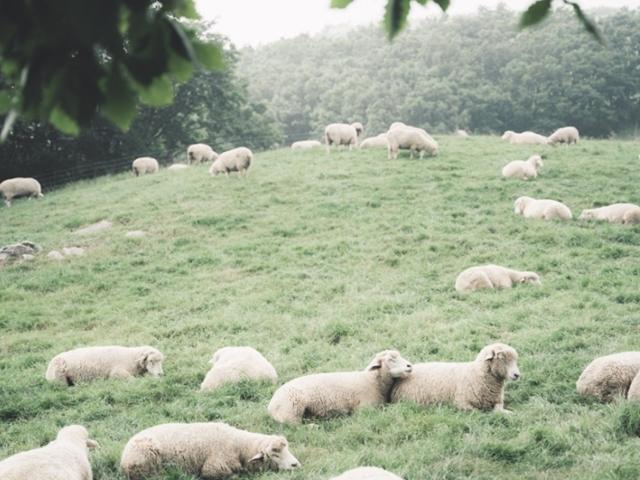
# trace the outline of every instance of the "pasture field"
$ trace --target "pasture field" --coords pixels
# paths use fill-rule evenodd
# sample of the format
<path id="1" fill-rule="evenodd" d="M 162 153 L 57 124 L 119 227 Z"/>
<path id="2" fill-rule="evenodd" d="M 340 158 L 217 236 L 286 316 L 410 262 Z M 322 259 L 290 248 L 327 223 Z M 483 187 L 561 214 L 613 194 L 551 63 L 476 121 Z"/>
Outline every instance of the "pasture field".
<path id="1" fill-rule="evenodd" d="M 617 202 L 640 203 L 637 142 L 587 140 L 570 147 L 513 146 L 495 137 L 438 137 L 441 155 L 433 159 L 386 161 L 386 151 L 337 152 L 276 150 L 257 154 L 249 178 L 208 177 L 206 166 L 136 178 L 129 173 L 80 182 L 49 193 L 39 201 L 16 201 L 11 209 L 0 208 L 0 245 L 28 239 L 45 247 L 34 261 L 0 269 L 0 458 L 47 443 L 64 424 L 82 423 L 102 446 L 91 455 L 95 480 L 122 479 L 118 458 L 129 436 L 147 427 L 164 422 L 224 421 L 247 430 L 284 434 L 303 468 L 290 472 L 263 472 L 252 479 L 322 480 L 359 465 L 381 466 L 407 479 L 636 479 L 640 477 L 640 406 L 623 402 L 606 406 L 578 396 L 574 384 L 583 368 L 596 356 L 640 348 L 640 227 L 571 220 L 566 223 L 525 220 L 513 213 L 513 200 L 521 195 L 560 200 L 570 206 L 576 219 L 582 209 Z M 252 345 L 264 354 L 278 370 L 280 383 L 307 373 L 363 369 L 377 351 L 393 347 L 413 362 L 433 360 L 470 361 L 484 345 L 496 340 L 510 344 L 519 351 L 522 380 L 507 384 L 505 405 L 513 415 L 459 411 L 447 406 L 426 409 L 407 403 L 362 410 L 353 415 L 309 422 L 297 427 L 279 426 L 265 411 L 275 386 L 242 382 L 205 395 L 198 391 L 213 351 L 225 345 Z M 155 345 L 166 355 L 164 378 L 99 382 L 69 388 L 50 385 L 43 380 L 47 363 L 55 354 L 81 345 Z M 452 288 L 457 274 L 470 265 L 493 263 L 540 273 L 543 285 L 461 295 Z M 538 152 L 548 156 L 536 181 L 504 180 L 499 174 L 504 163 Z M 46 259 L 47 251 L 73 245 L 86 246 L 88 255 L 58 263 Z M 106 218 L 115 222 L 112 230 L 89 237 L 74 238 L 73 229 Z M 149 232 L 145 239 L 126 239 L 124 232 L 139 229 Z M 163 479 L 191 478 L 172 470 Z"/>

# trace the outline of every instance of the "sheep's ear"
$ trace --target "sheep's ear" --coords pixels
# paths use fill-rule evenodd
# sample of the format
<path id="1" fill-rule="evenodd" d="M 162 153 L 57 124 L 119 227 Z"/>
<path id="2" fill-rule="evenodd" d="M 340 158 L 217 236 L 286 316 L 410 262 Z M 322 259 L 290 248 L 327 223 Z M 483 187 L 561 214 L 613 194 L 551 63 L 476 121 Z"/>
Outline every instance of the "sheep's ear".
<path id="1" fill-rule="evenodd" d="M 264 458 L 264 454 L 263 452 L 259 452 L 249 460 L 250 464 L 251 462 L 255 462 L 262 461 Z"/>
<path id="2" fill-rule="evenodd" d="M 99 443 L 98 442 L 91 439 L 87 439 L 86 444 L 89 449 L 94 449 L 99 447 Z"/>
<path id="3" fill-rule="evenodd" d="M 139 355 L 137 362 L 138 364 L 141 368 L 146 368 L 147 361 L 148 357 L 151 353 L 150 351 L 145 351 Z"/>
<path id="4" fill-rule="evenodd" d="M 495 350 L 490 350 L 492 351 L 488 352 L 484 359 L 485 361 L 489 361 L 494 359 L 496 355 L 496 354 Z"/>
<path id="5" fill-rule="evenodd" d="M 274 452 L 281 452 L 287 446 L 287 442 L 285 438 L 283 437 L 277 437 L 271 442 L 270 446 L 270 450 Z"/>
<path id="6" fill-rule="evenodd" d="M 377 355 L 367 367 L 366 370 L 369 371 L 379 369 L 381 369 L 383 360 L 383 356 Z"/>

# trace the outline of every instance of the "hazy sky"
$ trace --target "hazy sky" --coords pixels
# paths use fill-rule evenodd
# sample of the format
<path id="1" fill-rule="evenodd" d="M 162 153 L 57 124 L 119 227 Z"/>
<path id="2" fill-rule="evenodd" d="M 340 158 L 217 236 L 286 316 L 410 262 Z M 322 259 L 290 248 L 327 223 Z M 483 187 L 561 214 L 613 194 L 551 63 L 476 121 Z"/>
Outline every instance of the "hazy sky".
<path id="1" fill-rule="evenodd" d="M 380 22 L 386 0 L 355 0 L 346 10 L 329 9 L 330 0 L 196 0 L 197 9 L 204 18 L 218 21 L 218 31 L 228 36 L 237 46 L 256 45 L 294 36 L 303 33 L 316 33 L 328 26 L 344 24 L 359 25 Z M 451 0 L 449 14 L 470 13 L 476 11 L 479 5 L 493 7 L 500 3 L 504 3 L 515 10 L 522 11 L 535 0 Z M 577 0 L 585 9 L 599 6 L 618 7 L 640 7 L 640 0 Z M 417 19 L 440 12 L 436 4 L 430 1 L 427 9 L 416 4 L 412 7 L 411 18 Z"/>

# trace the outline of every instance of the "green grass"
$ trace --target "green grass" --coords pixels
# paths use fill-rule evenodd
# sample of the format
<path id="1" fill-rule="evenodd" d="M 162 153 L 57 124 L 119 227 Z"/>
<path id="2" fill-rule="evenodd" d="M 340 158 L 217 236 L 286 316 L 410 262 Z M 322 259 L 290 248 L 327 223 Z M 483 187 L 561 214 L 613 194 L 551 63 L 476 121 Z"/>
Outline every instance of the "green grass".
<path id="1" fill-rule="evenodd" d="M 569 204 L 577 218 L 581 209 L 621 201 L 640 203 L 637 142 L 585 140 L 577 146 L 539 149 L 509 145 L 497 138 L 477 137 L 466 141 L 442 136 L 440 157 L 432 159 L 387 161 L 384 151 L 301 152 L 278 150 L 258 154 L 249 179 L 209 177 L 205 166 L 138 178 L 125 174 L 78 183 L 48 194 L 41 201 L 15 201 L 13 208 L 0 210 L 0 245 L 30 239 L 46 249 L 36 260 L 0 269 L 0 458 L 48 442 L 62 424 L 83 423 L 102 447 L 91 455 L 95 479 L 121 479 L 118 456 L 129 437 L 141 429 L 164 422 L 223 421 L 248 430 L 284 434 L 304 467 L 291 473 L 262 473 L 257 479 L 324 479 L 358 465 L 382 466 L 408 479 L 637 479 L 640 475 L 640 405 L 603 405 L 578 397 L 574 383 L 587 362 L 598 355 L 638 348 L 640 329 L 640 227 L 571 221 L 566 223 L 529 221 L 513 214 L 513 201 L 519 195 L 557 199 Z M 275 365 L 282 382 L 307 373 L 364 368 L 376 351 L 394 347 L 413 362 L 432 360 L 471 360 L 485 343 L 504 341 L 519 350 L 522 381 L 507 384 L 506 405 L 513 416 L 396 404 L 298 427 L 279 426 L 267 415 L 266 406 L 275 387 L 244 382 L 207 395 L 198 391 L 212 353 L 224 345 L 252 345 Z M 81 345 L 152 344 L 166 353 L 165 375 L 161 380 L 102 381 L 70 388 L 48 385 L 43 378 L 47 363 L 56 353 Z M 461 296 L 452 288 L 457 274 L 466 267 L 489 262 L 540 272 L 544 284 Z M 501 179 L 500 170 L 507 161 L 526 157 L 535 151 L 548 155 L 540 177 L 531 183 Z M 45 259 L 46 251 L 72 245 L 86 246 L 88 256 L 58 263 Z M 79 240 L 71 233 L 75 228 L 105 218 L 115 221 L 112 231 Z M 125 239 L 124 232 L 138 228 L 150 233 L 144 240 Z M 187 478 L 173 471 L 164 478 Z"/>

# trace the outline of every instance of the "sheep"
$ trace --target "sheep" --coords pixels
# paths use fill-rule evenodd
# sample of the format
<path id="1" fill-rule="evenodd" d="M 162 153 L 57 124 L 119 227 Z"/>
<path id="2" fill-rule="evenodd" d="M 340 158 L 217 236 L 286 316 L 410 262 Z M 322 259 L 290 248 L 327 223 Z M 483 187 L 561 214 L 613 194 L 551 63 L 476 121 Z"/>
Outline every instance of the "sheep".
<path id="1" fill-rule="evenodd" d="M 532 155 L 525 161 L 513 161 L 507 164 L 502 170 L 503 177 L 510 178 L 517 178 L 525 180 L 537 177 L 538 170 L 543 166 L 542 158 L 538 155 Z"/>
<path id="2" fill-rule="evenodd" d="M 163 374 L 162 364 L 164 357 L 161 352 L 150 346 L 133 347 L 111 346 L 99 346 L 80 348 L 64 352 L 55 356 L 49 363 L 45 376 L 46 380 L 71 386 L 79 382 L 84 382 L 96 379 L 117 378 L 123 379 L 148 374 L 157 377 Z"/>
<path id="3" fill-rule="evenodd" d="M 186 473 L 206 479 L 221 479 L 237 472 L 266 470 L 288 470 L 299 467 L 300 463 L 289 450 L 287 440 L 281 436 L 260 434 L 238 429 L 224 423 L 169 423 L 155 426 L 142 431 L 133 436 L 124 447 L 121 459 L 121 468 L 129 480 L 140 480 L 157 474 L 166 466 L 177 466 Z"/>
<path id="4" fill-rule="evenodd" d="M 217 159 L 213 162 L 209 170 L 209 174 L 212 176 L 216 176 L 221 173 L 225 173 L 228 177 L 229 172 L 237 172 L 241 175 L 247 176 L 253 160 L 253 154 L 250 149 L 243 147 L 239 147 L 226 151 L 219 155 Z"/>
<path id="5" fill-rule="evenodd" d="M 577 144 L 579 140 L 579 133 L 577 128 L 570 126 L 557 129 L 555 132 L 548 137 L 548 144 L 553 145 L 560 143 L 565 143 L 570 144 L 574 143 Z"/>
<path id="6" fill-rule="evenodd" d="M 268 380 L 274 383 L 277 381 L 277 374 L 275 369 L 263 355 L 253 348 L 249 347 L 223 347 L 215 352 L 210 362 L 213 366 L 206 376 L 201 385 L 201 391 L 213 390 L 225 383 L 233 382 L 237 382 L 243 379 L 264 380 Z"/>
<path id="7" fill-rule="evenodd" d="M 157 173 L 159 169 L 159 165 L 157 160 L 151 157 L 141 157 L 135 159 L 132 163 L 132 171 L 135 176 Z"/>
<path id="8" fill-rule="evenodd" d="M 322 146 L 321 142 L 320 142 L 316 140 L 306 140 L 302 141 L 297 141 L 293 143 L 292 142 L 291 149 L 310 149 L 320 147 Z"/>
<path id="9" fill-rule="evenodd" d="M 324 138 L 327 150 L 329 153 L 331 145 L 339 146 L 342 145 L 348 145 L 350 151 L 353 146 L 357 146 L 359 137 L 363 130 L 362 124 L 356 122 L 350 125 L 339 123 L 334 123 L 325 127 Z"/>
<path id="10" fill-rule="evenodd" d="M 478 289 L 487 288 L 495 289 L 508 288 L 512 288 L 514 284 L 522 283 L 530 283 L 538 285 L 542 284 L 537 273 L 529 271 L 520 271 L 496 265 L 488 265 L 470 267 L 459 274 L 454 285 L 457 292 L 463 293 Z"/>
<path id="11" fill-rule="evenodd" d="M 438 149 L 438 145 L 424 130 L 414 127 L 404 126 L 396 126 L 388 131 L 387 135 L 388 145 L 388 160 L 396 159 L 400 149 L 409 149 L 411 153 L 411 158 L 413 158 L 414 151 L 419 151 L 422 159 L 425 152 L 431 155 L 437 155 Z"/>
<path id="12" fill-rule="evenodd" d="M 41 185 L 36 179 L 32 178 L 16 177 L 17 178 L 8 179 L 0 183 L 0 194 L 4 199 L 6 206 L 10 208 L 13 198 L 27 196 L 29 199 L 34 198 L 41 198 L 44 196 L 41 192 Z"/>
<path id="13" fill-rule="evenodd" d="M 518 355 L 515 349 L 503 343 L 494 343 L 484 347 L 474 361 L 458 363 L 444 362 L 433 362 L 416 364 L 412 375 L 397 382 L 391 392 L 391 401 L 409 400 L 423 405 L 444 404 L 452 404 L 457 408 L 465 410 L 473 409 L 511 413 L 504 409 L 504 391 L 506 379 L 516 380 L 521 376 L 517 363 Z"/>
<path id="14" fill-rule="evenodd" d="M 338 476 L 329 480 L 403 480 L 403 479 L 394 474 L 380 468 L 374 467 L 359 467 L 345 472 Z"/>
<path id="15" fill-rule="evenodd" d="M 296 378 L 282 385 L 274 394 L 268 406 L 268 413 L 279 423 L 299 424 L 304 416 L 326 417 L 333 414 L 350 413 L 359 407 L 383 405 L 387 400 L 389 392 L 395 380 L 409 376 L 413 366 L 395 350 L 385 350 L 376 355 L 364 371 L 313 374 Z"/>
<path id="16" fill-rule="evenodd" d="M 187 148 L 187 155 L 188 163 L 191 164 L 193 163 L 198 164 L 205 162 L 212 161 L 218 158 L 218 154 L 208 145 L 200 143 L 191 145 Z"/>
<path id="17" fill-rule="evenodd" d="M 613 354 L 594 359 L 583 371 L 576 383 L 577 392 L 584 396 L 593 396 L 604 402 L 609 402 L 617 398 L 623 398 L 627 396 L 632 382 L 640 370 L 640 352 L 632 351 Z M 634 385 L 633 395 L 637 390 L 637 385 Z"/>
<path id="18" fill-rule="evenodd" d="M 0 479 L 5 480 L 92 480 L 93 476 L 91 466 L 88 458 L 89 450 L 97 447 L 98 443 L 89 438 L 88 431 L 81 425 L 72 425 L 60 429 L 55 440 L 42 447 L 19 453 L 0 461 Z"/>
<path id="19" fill-rule="evenodd" d="M 362 149 L 369 148 L 383 148 L 387 149 L 388 145 L 387 134 L 385 133 L 381 133 L 375 137 L 371 137 L 367 138 L 361 142 L 359 147 Z"/>
<path id="20" fill-rule="evenodd" d="M 34 243 L 30 241 L 23 241 L 18 243 L 4 246 L 0 249 L 0 254 L 5 255 L 8 257 L 17 258 L 21 257 L 26 254 L 31 255 L 35 254 L 41 251 L 41 247 Z"/>
<path id="21" fill-rule="evenodd" d="M 402 127 L 400 128 L 414 129 L 418 131 L 424 135 L 431 141 L 437 145 L 437 143 L 429 133 L 425 130 L 421 128 L 413 126 L 407 125 L 401 122 L 395 122 L 390 125 L 389 130 L 390 131 L 396 128 Z"/>
<path id="22" fill-rule="evenodd" d="M 466 139 L 469 138 L 469 135 L 465 130 L 461 129 L 457 129 L 454 134 L 457 137 Z"/>
<path id="23" fill-rule="evenodd" d="M 633 224 L 640 223 L 640 206 L 628 203 L 619 203 L 593 209 L 586 209 L 581 212 L 580 219 L 587 220 L 605 220 L 612 223 Z"/>
<path id="24" fill-rule="evenodd" d="M 521 133 L 517 133 L 509 130 L 504 133 L 501 138 L 507 140 L 512 144 L 540 144 L 544 145 L 548 143 L 548 139 L 542 135 L 530 131 L 526 131 Z"/>
<path id="25" fill-rule="evenodd" d="M 514 204 L 514 212 L 527 218 L 531 218 L 549 220 L 555 219 L 568 220 L 572 218 L 571 210 L 567 206 L 560 202 L 554 200 L 544 199 L 536 199 L 525 196 L 517 198 Z"/>

